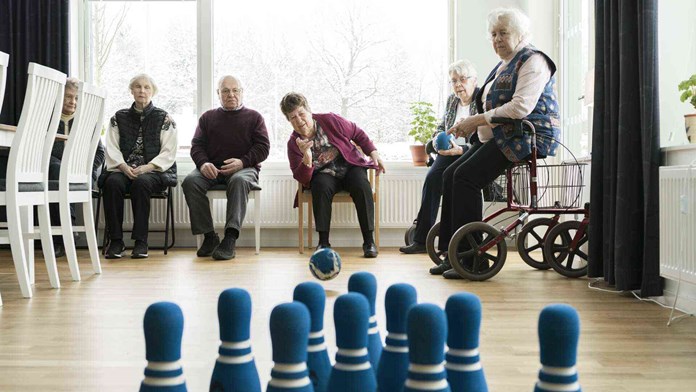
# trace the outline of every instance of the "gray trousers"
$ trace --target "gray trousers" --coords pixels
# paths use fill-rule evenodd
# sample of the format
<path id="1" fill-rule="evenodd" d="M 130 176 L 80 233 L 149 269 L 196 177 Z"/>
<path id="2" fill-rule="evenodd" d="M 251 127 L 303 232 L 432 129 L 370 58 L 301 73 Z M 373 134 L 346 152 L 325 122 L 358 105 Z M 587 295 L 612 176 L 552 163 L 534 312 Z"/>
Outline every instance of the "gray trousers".
<path id="1" fill-rule="evenodd" d="M 225 228 L 233 228 L 239 231 L 246 214 L 249 191 L 261 189 L 258 183 L 259 174 L 256 168 L 245 168 L 227 177 L 221 175 L 212 180 L 203 176 L 198 169 L 194 169 L 184 180 L 182 186 L 186 201 L 189 209 L 192 233 L 196 235 L 214 231 L 214 226 L 207 191 L 215 185 L 226 185 L 227 201 L 226 221 Z"/>

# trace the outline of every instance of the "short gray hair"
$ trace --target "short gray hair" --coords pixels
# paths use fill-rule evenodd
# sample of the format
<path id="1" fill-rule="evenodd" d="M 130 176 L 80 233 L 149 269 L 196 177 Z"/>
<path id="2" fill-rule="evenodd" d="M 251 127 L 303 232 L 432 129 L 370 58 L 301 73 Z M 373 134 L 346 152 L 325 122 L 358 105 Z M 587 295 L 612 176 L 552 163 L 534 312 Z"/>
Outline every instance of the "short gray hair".
<path id="1" fill-rule="evenodd" d="M 157 85 L 152 77 L 151 78 L 148 74 L 143 73 L 139 74 L 138 74 L 131 79 L 129 83 L 129 90 L 132 90 L 135 83 L 138 81 L 143 79 L 147 81 L 152 87 L 153 93 L 153 98 L 156 94 L 157 96 L 158 89 Z"/>
<path id="2" fill-rule="evenodd" d="M 531 38 L 531 22 L 528 16 L 518 9 L 514 8 L 498 8 L 491 11 L 488 15 L 488 22 L 487 27 L 489 34 L 495 27 L 503 26 L 507 28 L 509 32 L 517 34 L 524 41 L 529 41 Z"/>
<path id="3" fill-rule="evenodd" d="M 471 62 L 466 59 L 462 59 L 450 64 L 448 72 L 451 77 L 453 73 L 455 73 L 461 76 L 477 77 L 477 72 L 475 68 Z"/>
<path id="4" fill-rule="evenodd" d="M 217 84 L 217 88 L 218 90 L 220 89 L 223 82 L 225 78 L 231 78 L 235 80 L 239 86 L 240 89 L 243 89 L 243 85 L 241 79 L 235 76 L 231 75 L 224 75 L 220 77 Z"/>
<path id="5" fill-rule="evenodd" d="M 67 89 L 71 89 L 78 90 L 79 86 L 79 79 L 74 77 L 70 77 L 66 79 L 65 87 L 66 91 Z"/>

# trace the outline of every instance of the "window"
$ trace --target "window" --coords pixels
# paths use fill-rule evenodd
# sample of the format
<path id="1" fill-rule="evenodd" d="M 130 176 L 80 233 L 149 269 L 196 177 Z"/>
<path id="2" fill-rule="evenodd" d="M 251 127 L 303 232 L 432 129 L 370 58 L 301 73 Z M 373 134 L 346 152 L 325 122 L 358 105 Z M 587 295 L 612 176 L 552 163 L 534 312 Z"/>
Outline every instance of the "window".
<path id="1" fill-rule="evenodd" d="M 160 91 L 153 101 L 173 116 L 179 127 L 180 155 L 187 155 L 197 118 L 206 107 L 197 108 L 197 90 L 207 91 L 200 86 L 214 86 L 222 74 L 233 74 L 243 81 L 245 105 L 260 112 L 265 118 L 271 140 L 271 160 L 286 160 L 285 146 L 292 128 L 279 110 L 279 101 L 286 92 L 295 91 L 305 94 L 315 112 L 335 112 L 358 124 L 376 143 L 384 159 L 394 160 L 409 159 L 410 102 L 430 101 L 440 117 L 447 96 L 448 34 L 448 5 L 447 1 L 405 3 L 395 0 L 349 0 L 338 2 L 315 0 L 245 2 L 228 0 L 212 0 L 198 4 L 194 1 L 105 1 L 87 0 L 86 14 L 90 31 L 87 35 L 87 78 L 107 88 L 109 95 L 107 111 L 110 115 L 133 102 L 126 85 L 132 76 L 141 72 L 149 73 L 159 85 Z M 207 80 L 197 80 L 197 21 L 202 26 L 213 25 L 212 48 L 202 48 L 198 52 L 211 57 L 214 70 Z M 213 4 L 212 20 L 197 20 L 197 7 L 203 4 Z M 219 105 L 215 96 L 212 104 Z"/>
<path id="2" fill-rule="evenodd" d="M 85 12 L 88 16 L 89 30 L 85 44 L 87 45 L 86 68 L 87 79 L 105 88 L 109 93 L 104 114 L 110 118 L 117 110 L 129 107 L 134 102 L 128 87 L 130 79 L 140 73 L 148 73 L 158 86 L 159 92 L 152 100 L 155 105 L 167 111 L 178 125 L 180 143 L 183 147 L 188 145 L 196 125 L 198 116 L 196 109 L 197 81 L 196 46 L 196 3 L 192 1 L 88 1 Z"/>

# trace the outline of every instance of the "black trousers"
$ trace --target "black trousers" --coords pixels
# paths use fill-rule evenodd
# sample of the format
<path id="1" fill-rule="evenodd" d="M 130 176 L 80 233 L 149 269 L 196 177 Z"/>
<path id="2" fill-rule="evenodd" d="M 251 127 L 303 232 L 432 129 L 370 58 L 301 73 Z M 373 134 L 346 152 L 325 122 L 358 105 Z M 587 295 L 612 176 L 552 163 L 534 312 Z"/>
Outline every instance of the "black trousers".
<path id="1" fill-rule="evenodd" d="M 438 247 L 442 251 L 447 251 L 452 236 L 456 230 L 468 223 L 482 220 L 482 203 L 481 190 L 512 165 L 495 143 L 495 139 L 483 144 L 476 143 L 445 170 L 443 175 L 442 206 Z"/>
<path id="2" fill-rule="evenodd" d="M 315 217 L 315 224 L 317 232 L 329 232 L 332 212 L 332 201 L 335 194 L 340 191 L 345 190 L 350 194 L 356 209 L 361 231 L 374 231 L 374 203 L 371 187 L 367 175 L 367 169 L 362 167 L 352 166 L 348 171 L 343 179 L 338 179 L 330 174 L 322 173 L 318 173 L 314 175 L 310 183 L 311 187 L 313 212 Z"/>
<path id="3" fill-rule="evenodd" d="M 49 164 L 49 180 L 59 180 L 60 174 L 61 160 L 53 156 L 51 156 Z M 52 226 L 59 226 L 61 223 L 58 203 L 50 203 L 49 208 L 50 218 Z M 72 219 L 72 223 L 75 224 L 76 215 L 75 214 L 75 205 L 71 203 L 70 206 L 70 214 Z M 54 239 L 62 239 L 62 236 L 54 236 Z"/>
<path id="4" fill-rule="evenodd" d="M 134 220 L 131 238 L 135 240 L 147 241 L 149 227 L 150 199 L 153 192 L 161 192 L 165 190 L 166 186 L 161 173 L 152 172 L 138 176 L 135 180 L 131 180 L 124 174 L 120 172 L 113 172 L 105 180 L 103 187 L 104 211 L 108 233 L 111 240 L 121 240 L 123 236 L 122 228 L 124 209 L 124 199 L 126 194 L 130 194 Z"/>
<path id="5" fill-rule="evenodd" d="M 435 224 L 440 207 L 440 201 L 442 193 L 443 179 L 443 172 L 461 156 L 448 156 L 438 155 L 429 170 L 426 176 L 422 191 L 422 199 L 420 208 L 417 217 L 417 221 L 414 239 L 417 243 L 425 244 L 427 235 L 431 228 Z M 468 151 L 469 146 L 463 146 L 464 152 Z"/>

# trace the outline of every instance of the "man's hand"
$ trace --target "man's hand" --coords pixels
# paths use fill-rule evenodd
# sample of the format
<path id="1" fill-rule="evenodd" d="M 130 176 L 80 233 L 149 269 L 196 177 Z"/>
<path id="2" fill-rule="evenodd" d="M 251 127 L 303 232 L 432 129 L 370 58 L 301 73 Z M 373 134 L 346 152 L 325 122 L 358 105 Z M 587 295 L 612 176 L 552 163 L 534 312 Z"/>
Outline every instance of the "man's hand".
<path id="1" fill-rule="evenodd" d="M 208 179 L 213 179 L 217 178 L 219 172 L 220 172 L 212 163 L 208 162 L 206 162 L 201 166 L 200 171 L 203 176 Z"/>
<path id="2" fill-rule="evenodd" d="M 119 170 L 126 175 L 129 179 L 134 180 L 137 176 L 138 174 L 129 166 L 125 163 L 121 163 L 118 167 Z"/>
<path id="3" fill-rule="evenodd" d="M 150 163 L 143 165 L 137 167 L 133 169 L 133 173 L 137 176 L 151 172 L 155 169 L 154 165 Z"/>
<path id="4" fill-rule="evenodd" d="M 224 175 L 224 176 L 228 176 L 233 174 L 237 172 L 243 168 L 243 164 L 241 160 L 236 158 L 231 158 L 224 161 L 224 165 L 220 168 L 220 173 Z"/>
<path id="5" fill-rule="evenodd" d="M 468 137 L 477 131 L 478 126 L 482 126 L 487 124 L 485 118 L 483 114 L 479 114 L 466 118 L 460 121 L 447 131 L 448 134 L 453 134 L 457 137 Z"/>
<path id="6" fill-rule="evenodd" d="M 378 175 L 381 173 L 386 173 L 386 170 L 383 162 L 380 157 L 378 152 L 375 149 L 370 155 L 373 161 L 378 165 L 377 174 Z"/>

